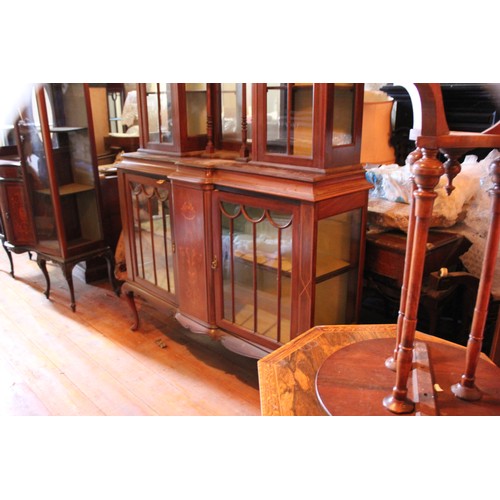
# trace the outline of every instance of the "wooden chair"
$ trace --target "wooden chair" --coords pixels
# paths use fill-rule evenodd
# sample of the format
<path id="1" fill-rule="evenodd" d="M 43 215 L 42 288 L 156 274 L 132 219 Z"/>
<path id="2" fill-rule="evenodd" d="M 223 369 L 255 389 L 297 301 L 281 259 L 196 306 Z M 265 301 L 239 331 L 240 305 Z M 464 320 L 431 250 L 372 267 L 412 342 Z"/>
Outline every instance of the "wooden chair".
<path id="1" fill-rule="evenodd" d="M 410 137 L 416 140 L 416 150 L 410 154 L 408 161 L 412 164 L 413 190 L 407 241 L 405 266 L 398 319 L 396 344 L 393 355 L 385 361 L 387 366 L 396 371 L 396 382 L 391 395 L 384 398 L 384 406 L 394 413 L 411 413 L 415 404 L 407 398 L 407 380 L 411 369 L 418 309 L 423 277 L 423 267 L 430 221 L 436 196 L 435 189 L 442 175 L 446 172 L 448 179 L 447 192 L 451 193 L 453 189 L 453 180 L 460 171 L 459 158 L 469 151 L 477 148 L 500 149 L 500 122 L 481 133 L 457 132 L 449 130 L 444 110 L 440 84 L 424 83 L 407 85 L 414 111 L 414 128 Z M 483 336 L 487 315 L 500 234 L 500 155 L 490 164 L 490 173 L 493 184 L 491 191 L 491 224 L 485 249 L 484 260 L 467 348 L 464 371 L 461 378 L 451 389 L 458 398 L 477 401 L 482 396 L 475 384 L 475 373 L 481 351 Z M 442 153 L 447 160 L 443 164 L 438 158 L 438 153 Z"/>

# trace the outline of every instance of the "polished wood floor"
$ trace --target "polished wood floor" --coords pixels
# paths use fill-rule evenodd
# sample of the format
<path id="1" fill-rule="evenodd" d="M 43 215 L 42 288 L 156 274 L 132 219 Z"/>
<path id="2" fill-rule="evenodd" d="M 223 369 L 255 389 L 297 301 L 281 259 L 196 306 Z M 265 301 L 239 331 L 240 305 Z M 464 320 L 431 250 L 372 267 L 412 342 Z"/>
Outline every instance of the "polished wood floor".
<path id="1" fill-rule="evenodd" d="M 69 293 L 60 269 L 48 262 L 48 270 L 51 277 L 51 295 L 49 300 L 44 296 L 45 281 L 35 261 L 29 259 L 28 254 L 14 255 L 15 279 L 10 275 L 10 266 L 4 250 L 0 248 L 0 416 L 34 415 L 91 416 L 145 416 L 150 415 L 173 416 L 239 416 L 260 415 L 257 362 L 230 352 L 217 341 L 185 331 L 175 320 L 169 311 L 158 312 L 139 300 L 141 323 L 140 331 L 132 332 L 130 328 L 132 318 L 124 297 L 117 298 L 106 281 L 88 285 L 75 277 L 76 311 L 72 312 L 69 306 Z"/>

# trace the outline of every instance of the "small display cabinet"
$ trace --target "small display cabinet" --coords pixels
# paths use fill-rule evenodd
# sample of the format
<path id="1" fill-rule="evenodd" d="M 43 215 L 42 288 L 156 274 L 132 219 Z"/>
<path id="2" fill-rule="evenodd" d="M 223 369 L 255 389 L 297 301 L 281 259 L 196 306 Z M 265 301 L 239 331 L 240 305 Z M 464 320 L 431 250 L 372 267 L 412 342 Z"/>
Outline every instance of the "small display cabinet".
<path id="1" fill-rule="evenodd" d="M 207 89 L 209 84 L 203 83 L 155 83 L 151 84 L 138 84 L 141 148 L 151 151 L 166 152 L 170 154 L 177 155 L 192 151 L 202 150 L 206 147 L 207 139 Z"/>
<path id="2" fill-rule="evenodd" d="M 363 84 L 328 84 L 294 83 L 280 84 L 255 84 L 255 118 L 256 128 L 252 153 L 254 162 L 294 166 L 325 172 L 337 167 L 359 165 L 361 141 L 361 126 L 363 102 Z"/>
<path id="3" fill-rule="evenodd" d="M 15 233 L 9 241 L 13 247 L 20 246 L 33 249 L 37 256 L 37 261 L 47 280 L 47 298 L 50 292 L 50 282 L 45 263 L 51 261 L 60 266 L 68 283 L 71 296 L 71 308 L 75 310 L 75 301 L 72 274 L 73 267 L 77 264 L 101 256 L 107 260 L 109 279 L 117 292 L 113 274 L 114 259 L 110 248 L 104 244 L 101 216 L 101 205 L 95 149 L 90 112 L 88 88 L 86 84 L 69 83 L 34 85 L 31 100 L 24 108 L 16 125 L 17 139 L 21 160 L 20 185 L 20 198 L 24 201 L 8 213 L 11 220 L 24 222 L 29 241 L 19 241 Z"/>
<path id="4" fill-rule="evenodd" d="M 140 84 L 141 148 L 135 153 L 126 153 L 118 167 L 128 277 L 124 286 L 132 306 L 135 292 L 161 306 L 173 307 L 179 323 L 195 332 L 206 333 L 218 338 L 229 348 L 246 355 L 260 357 L 315 325 L 355 323 L 358 316 L 364 255 L 366 214 L 369 185 L 359 160 L 361 139 L 363 84 L 226 84 Z M 153 262 L 162 262 L 162 280 L 167 267 L 174 278 L 175 292 L 165 289 L 156 278 L 143 279 L 145 255 Z M 166 245 L 154 244 L 153 229 L 155 219 L 162 228 L 158 236 Z M 168 198 L 168 209 L 153 211 L 164 204 Z"/>

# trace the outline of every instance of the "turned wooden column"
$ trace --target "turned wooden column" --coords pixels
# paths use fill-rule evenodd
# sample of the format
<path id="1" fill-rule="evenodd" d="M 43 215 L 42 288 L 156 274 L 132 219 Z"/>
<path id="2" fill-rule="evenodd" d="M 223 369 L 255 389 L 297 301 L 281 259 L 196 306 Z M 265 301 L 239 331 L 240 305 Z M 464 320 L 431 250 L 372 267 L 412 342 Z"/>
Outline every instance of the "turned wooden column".
<path id="1" fill-rule="evenodd" d="M 406 254 L 400 300 L 400 305 L 398 313 L 396 337 L 395 347 L 392 356 L 386 359 L 385 364 L 387 368 L 396 371 L 396 366 L 397 354 L 399 347 L 405 313 L 408 289 L 408 284 L 413 243 L 413 237 L 415 217 L 415 212 L 414 193 L 416 188 L 413 175 L 411 177 L 412 189 L 411 194 L 409 219 L 407 231 Z M 422 159 L 422 151 L 418 148 L 408 155 L 407 162 L 412 169 L 416 161 Z"/>
<path id="2" fill-rule="evenodd" d="M 213 154 L 215 150 L 214 141 L 214 128 L 213 126 L 214 122 L 213 95 L 212 88 L 212 84 L 207 84 L 207 97 L 206 101 L 207 109 L 207 143 L 205 151 L 209 154 Z"/>
<path id="3" fill-rule="evenodd" d="M 396 382 L 391 395 L 384 398 L 383 403 L 386 408 L 395 413 L 411 413 L 414 409 L 414 403 L 407 398 L 407 382 L 412 365 L 413 351 L 419 302 L 421 291 L 427 240 L 434 202 L 437 195 L 435 189 L 444 171 L 443 165 L 437 158 L 438 149 L 421 148 L 422 158 L 415 162 L 413 169 L 413 175 L 416 188 L 413 193 L 414 227 L 412 233 L 412 241 L 409 266 L 406 267 L 407 290 L 404 295 L 404 310 L 402 315 L 401 336 L 397 352 L 396 367 Z"/>
<path id="4" fill-rule="evenodd" d="M 468 339 L 464 373 L 459 382 L 451 387 L 452 392 L 459 398 L 470 401 L 480 400 L 482 394 L 475 384 L 475 374 L 481 351 L 488 310 L 491 291 L 500 237 L 500 157 L 497 157 L 492 163 L 489 170 L 493 184 L 490 194 L 491 198 L 491 221 L 483 259 L 482 269 L 470 335 Z"/>
<path id="5" fill-rule="evenodd" d="M 242 94 L 241 105 L 241 137 L 240 158 L 247 160 L 249 159 L 248 134 L 247 113 L 247 84 L 242 82 L 241 87 Z"/>

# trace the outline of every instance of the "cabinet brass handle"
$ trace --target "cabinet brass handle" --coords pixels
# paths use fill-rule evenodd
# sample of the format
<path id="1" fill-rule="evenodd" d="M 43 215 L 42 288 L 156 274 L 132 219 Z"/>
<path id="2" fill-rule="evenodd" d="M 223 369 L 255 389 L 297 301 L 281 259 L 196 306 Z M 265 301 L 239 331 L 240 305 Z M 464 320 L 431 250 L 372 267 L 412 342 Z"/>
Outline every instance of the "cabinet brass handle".
<path id="1" fill-rule="evenodd" d="M 211 263 L 211 267 L 213 270 L 217 269 L 218 263 L 217 257 L 215 256 L 214 256 Z"/>
<path id="2" fill-rule="evenodd" d="M 165 183 L 165 179 L 160 179 L 155 182 L 159 185 L 163 185 L 161 184 Z"/>

